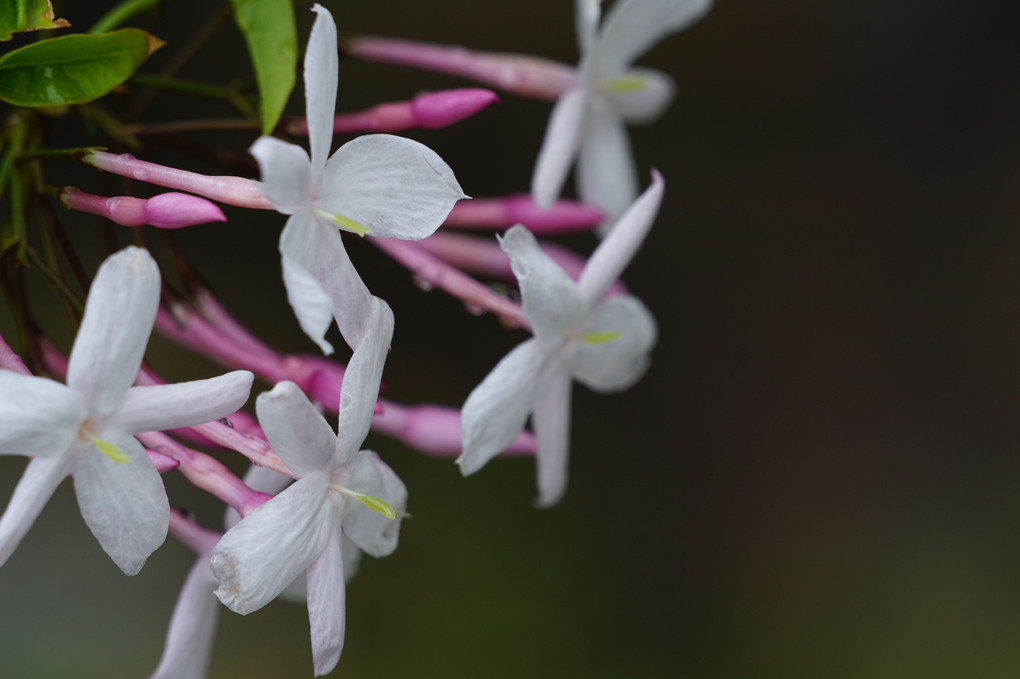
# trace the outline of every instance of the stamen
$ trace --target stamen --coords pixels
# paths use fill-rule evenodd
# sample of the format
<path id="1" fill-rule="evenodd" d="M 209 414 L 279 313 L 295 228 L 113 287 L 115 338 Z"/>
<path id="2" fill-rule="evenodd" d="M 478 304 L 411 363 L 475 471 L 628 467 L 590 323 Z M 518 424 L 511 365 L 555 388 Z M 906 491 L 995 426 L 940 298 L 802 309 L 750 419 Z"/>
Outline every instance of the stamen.
<path id="1" fill-rule="evenodd" d="M 330 484 L 330 488 L 357 500 L 370 509 L 377 512 L 391 520 L 396 519 L 396 514 L 392 506 L 381 499 L 354 491 L 334 484 Z"/>
<path id="2" fill-rule="evenodd" d="M 607 91 L 613 93 L 626 93 L 640 91 L 646 89 L 648 85 L 647 79 L 635 76 L 630 77 L 622 77 L 611 80 L 606 86 Z"/>
<path id="3" fill-rule="evenodd" d="M 90 434 L 89 437 L 92 442 L 100 452 L 116 463 L 121 464 L 128 462 L 129 458 L 127 454 L 114 444 L 96 437 Z"/>
<path id="4" fill-rule="evenodd" d="M 606 331 L 608 332 L 585 333 L 581 335 L 582 342 L 583 341 L 590 344 L 602 344 L 614 341 L 620 337 L 621 333 L 618 331 Z"/>
<path id="5" fill-rule="evenodd" d="M 328 213 L 318 209 L 314 210 L 315 214 L 331 221 L 343 229 L 354 233 L 361 237 L 371 233 L 370 228 L 363 225 L 358 222 L 343 215 Z"/>

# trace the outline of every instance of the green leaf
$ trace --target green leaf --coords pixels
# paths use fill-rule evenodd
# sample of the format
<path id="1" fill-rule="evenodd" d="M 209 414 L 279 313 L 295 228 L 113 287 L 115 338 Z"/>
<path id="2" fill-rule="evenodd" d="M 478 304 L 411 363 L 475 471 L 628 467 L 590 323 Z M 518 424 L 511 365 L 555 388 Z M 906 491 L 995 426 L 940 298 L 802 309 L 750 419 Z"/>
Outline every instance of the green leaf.
<path id="1" fill-rule="evenodd" d="M 0 58 L 0 99 L 16 105 L 29 107 L 73 104 L 87 102 L 102 96 L 131 76 L 153 51 L 164 43 L 143 30 L 130 28 L 99 35 L 75 34 L 38 42 L 9 53 Z"/>
<path id="2" fill-rule="evenodd" d="M 297 39 L 291 0 L 231 0 L 236 22 L 244 36 L 255 68 L 257 82 L 260 95 L 259 111 L 263 134 L 270 134 L 277 124 L 294 85 L 297 62 Z"/>
<path id="3" fill-rule="evenodd" d="M 11 39 L 13 33 L 45 29 L 63 28 L 71 26 L 65 19 L 55 19 L 53 10 L 49 0 L 0 0 L 0 41 L 7 41 Z"/>

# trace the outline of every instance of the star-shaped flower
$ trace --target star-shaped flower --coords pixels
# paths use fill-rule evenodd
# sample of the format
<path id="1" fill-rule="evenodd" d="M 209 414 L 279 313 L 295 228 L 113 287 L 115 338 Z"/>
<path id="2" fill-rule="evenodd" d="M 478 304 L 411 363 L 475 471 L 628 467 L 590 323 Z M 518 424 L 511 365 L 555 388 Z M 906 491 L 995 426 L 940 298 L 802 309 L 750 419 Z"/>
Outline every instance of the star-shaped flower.
<path id="1" fill-rule="evenodd" d="M 315 675 L 325 674 L 336 666 L 343 646 L 345 614 L 343 535 L 372 556 L 386 556 L 396 548 L 400 523 L 408 495 L 403 483 L 373 451 L 358 451 L 369 429 L 393 327 L 392 313 L 384 301 L 374 297 L 362 344 L 355 350 L 344 377 L 340 395 L 338 434 L 334 434 L 325 420 L 295 384 L 283 381 L 257 399 L 257 415 L 268 439 L 297 481 L 230 529 L 213 551 L 212 568 L 220 584 L 215 594 L 230 609 L 243 615 L 257 610 L 276 597 L 304 571 L 307 577 L 307 596 Z"/>
<path id="2" fill-rule="evenodd" d="M 310 158 L 303 148 L 271 137 L 262 137 L 249 149 L 260 165 L 264 193 L 278 211 L 290 216 L 280 238 L 283 274 L 289 300 L 303 330 L 327 355 L 333 349 L 323 338 L 334 318 L 348 344 L 354 349 L 360 343 L 373 299 L 346 253 L 337 228 L 364 235 L 416 240 L 432 235 L 458 200 L 466 198 L 449 167 L 438 155 L 420 143 L 390 135 L 366 135 L 344 145 L 329 158 L 337 91 L 338 63 L 336 27 L 330 12 L 316 4 L 313 9 L 318 15 L 312 29 L 306 53 L 304 67 Z"/>
<path id="3" fill-rule="evenodd" d="M 669 76 L 656 70 L 631 67 L 631 63 L 667 35 L 682 30 L 705 14 L 711 6 L 713 0 L 619 0 L 613 5 L 599 31 L 600 0 L 576 0 L 576 20 L 579 48 L 581 53 L 579 83 L 560 97 L 551 114 L 532 179 L 532 196 L 538 204 L 548 208 L 559 194 L 571 166 L 578 159 L 578 192 L 583 201 L 600 207 L 612 220 L 618 217 L 637 195 L 637 176 L 625 124 L 649 122 L 660 116 L 673 98 L 674 86 Z"/>
<path id="4" fill-rule="evenodd" d="M 216 378 L 172 385 L 133 387 L 154 322 L 160 295 L 160 275 L 155 263 L 146 251 L 132 246 L 106 259 L 91 285 L 81 326 L 69 358 L 66 386 L 51 380 L 0 370 L 0 454 L 24 454 L 32 457 L 0 521 L 0 564 L 4 563 L 20 542 L 62 479 L 71 473 L 84 520 L 107 553 L 123 571 L 131 576 L 140 570 L 148 556 L 165 541 L 169 520 L 169 505 L 161 478 L 140 443 L 132 437 L 135 433 L 183 427 L 218 419 L 236 411 L 247 399 L 253 379 L 251 372 L 237 371 Z"/>
<path id="5" fill-rule="evenodd" d="M 539 503 L 545 507 L 558 501 L 566 487 L 571 384 L 574 379 L 596 391 L 607 393 L 627 389 L 645 373 L 657 334 L 656 323 L 644 304 L 628 294 L 602 299 L 641 244 L 657 214 L 663 191 L 662 178 L 654 172 L 652 186 L 631 206 L 591 256 L 576 282 L 541 249 L 533 235 L 520 224 L 510 229 L 500 242 L 509 257 L 521 290 L 523 310 L 536 335 L 511 350 L 470 394 L 462 409 L 463 450 L 458 462 L 464 475 L 472 474 L 505 449 L 523 427 L 530 414 L 535 432 Z"/>

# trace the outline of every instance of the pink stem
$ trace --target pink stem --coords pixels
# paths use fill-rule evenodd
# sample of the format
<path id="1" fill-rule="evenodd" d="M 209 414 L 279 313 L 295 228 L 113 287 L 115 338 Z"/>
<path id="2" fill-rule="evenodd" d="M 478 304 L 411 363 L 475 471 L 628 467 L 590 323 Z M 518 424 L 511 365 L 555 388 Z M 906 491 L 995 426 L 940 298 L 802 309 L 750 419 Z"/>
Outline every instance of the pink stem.
<path id="1" fill-rule="evenodd" d="M 180 541 L 199 554 L 207 554 L 211 552 L 222 537 L 222 533 L 206 529 L 200 526 L 194 518 L 186 516 L 177 509 L 171 508 L 169 530 Z"/>
<path id="2" fill-rule="evenodd" d="M 178 461 L 180 465 L 180 470 L 192 484 L 212 494 L 235 509 L 243 516 L 270 499 L 270 495 L 253 490 L 246 485 L 215 458 L 182 445 L 162 432 L 148 432 L 135 435 L 143 444 Z"/>
<path id="3" fill-rule="evenodd" d="M 453 233 L 437 232 L 427 239 L 418 242 L 418 245 L 437 257 L 454 266 L 479 274 L 496 277 L 508 281 L 514 281 L 515 277 L 506 254 L 494 239 L 477 237 Z M 585 259 L 573 251 L 554 243 L 540 242 L 540 248 L 575 280 L 578 279 L 586 263 Z M 628 292 L 626 286 L 617 280 L 606 293 L 611 296 Z"/>
<path id="4" fill-rule="evenodd" d="M 437 405 L 402 406 L 388 401 L 380 412 L 372 420 L 373 429 L 405 441 L 409 441 L 420 450 L 435 457 L 452 458 L 460 454 L 462 443 L 459 411 Z M 535 439 L 531 432 L 524 430 L 515 439 L 502 455 L 533 455 L 535 450 Z"/>
<path id="5" fill-rule="evenodd" d="M 604 214 L 595 207 L 582 203 L 566 200 L 557 200 L 548 210 L 544 210 L 533 202 L 529 195 L 518 194 L 501 198 L 475 199 L 459 201 L 447 217 L 443 226 L 461 228 L 506 228 L 521 223 L 537 234 L 564 234 L 590 230 L 604 221 Z"/>
<path id="6" fill-rule="evenodd" d="M 561 63 L 533 56 L 472 51 L 462 47 L 437 45 L 411 41 L 364 36 L 351 40 L 343 48 L 346 53 L 363 59 L 387 63 L 398 64 L 470 78 L 523 96 L 549 100 L 556 99 L 564 92 L 578 84 L 578 69 Z"/>
<path id="7" fill-rule="evenodd" d="M 377 238 L 370 240 L 374 245 L 407 268 L 420 280 L 431 287 L 437 287 L 462 300 L 472 308 L 497 314 L 506 326 L 530 329 L 530 324 L 524 315 L 520 304 L 506 298 L 435 256 L 416 242 Z"/>
<path id="8" fill-rule="evenodd" d="M 102 170 L 148 183 L 190 192 L 224 203 L 241 207 L 260 209 L 275 209 L 261 191 L 261 183 L 254 180 L 231 176 L 209 176 L 177 169 L 139 160 L 128 154 L 117 155 L 95 150 L 86 152 L 82 159 L 85 163 Z"/>
<path id="9" fill-rule="evenodd" d="M 254 464 L 265 467 L 294 478 L 294 476 L 268 443 L 264 439 L 248 435 L 221 422 L 217 421 L 193 426 L 194 429 L 215 443 L 229 449 L 237 451 L 246 457 Z"/>

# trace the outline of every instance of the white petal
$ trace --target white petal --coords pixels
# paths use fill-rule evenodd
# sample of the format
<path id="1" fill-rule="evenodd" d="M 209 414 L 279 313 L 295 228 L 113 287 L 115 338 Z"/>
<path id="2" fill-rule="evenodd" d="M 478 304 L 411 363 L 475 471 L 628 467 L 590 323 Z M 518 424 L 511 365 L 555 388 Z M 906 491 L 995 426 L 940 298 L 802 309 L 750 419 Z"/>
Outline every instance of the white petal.
<path id="1" fill-rule="evenodd" d="M 370 314 L 372 296 L 356 271 L 345 250 L 339 232 L 320 219 L 312 217 L 306 213 L 300 213 L 289 220 L 281 236 L 280 249 L 282 257 L 284 281 L 287 289 L 288 299 L 305 333 L 328 355 L 333 348 L 323 339 L 334 318 L 348 345 L 356 349 L 364 333 L 365 320 Z"/>
<path id="2" fill-rule="evenodd" d="M 259 609 L 273 599 L 320 555 L 337 523 L 335 506 L 328 496 L 328 478 L 323 474 L 316 473 L 301 479 L 247 516 L 224 536 L 213 551 L 211 564 L 220 585 L 215 593 L 222 603 L 237 613 L 246 614 Z"/>
<path id="3" fill-rule="evenodd" d="M 348 584 L 357 573 L 361 562 L 362 550 L 355 545 L 346 534 L 342 533 L 341 540 L 341 544 L 345 580 Z"/>
<path id="4" fill-rule="evenodd" d="M 114 433 L 100 432 L 99 437 L 116 446 L 129 457 L 127 462 L 115 462 L 91 444 L 81 453 L 74 470 L 74 486 L 83 518 L 105 551 L 126 574 L 133 575 L 139 572 L 149 555 L 164 542 L 169 527 L 169 504 L 160 476 L 142 447 L 135 439 Z"/>
<path id="5" fill-rule="evenodd" d="M 29 461 L 24 473 L 15 489 L 0 521 L 0 567 L 4 564 L 17 547 L 21 540 L 30 528 L 61 481 L 73 467 L 73 455 L 61 455 L 52 457 L 37 457 Z"/>
<path id="6" fill-rule="evenodd" d="M 507 448 L 524 427 L 527 418 L 552 375 L 550 367 L 557 358 L 556 349 L 533 338 L 519 345 L 503 358 L 480 384 L 471 392 L 462 408 L 461 423 L 463 442 L 462 452 L 457 461 L 463 474 L 469 475 L 479 470 L 491 459 Z"/>
<path id="7" fill-rule="evenodd" d="M 521 225 L 515 225 L 498 242 L 510 258 L 511 266 L 521 291 L 523 310 L 531 325 L 537 338 L 547 341 L 555 341 L 563 338 L 566 332 L 582 318 L 587 308 L 576 282 L 541 249 L 533 234 Z"/>
<path id="8" fill-rule="evenodd" d="M 575 0 L 575 27 L 579 49 L 582 56 L 588 53 L 592 48 L 596 39 L 601 15 L 601 0 Z"/>
<path id="9" fill-rule="evenodd" d="M 630 387 L 642 377 L 651 362 L 649 354 L 657 339 L 657 327 L 653 316 L 640 301 L 628 294 L 607 299 L 595 308 L 581 332 L 582 336 L 588 333 L 595 335 L 619 331 L 619 336 L 611 341 L 590 343 L 579 340 L 573 358 L 573 375 L 578 381 L 596 391 L 604 393 L 619 391 Z"/>
<path id="10" fill-rule="evenodd" d="M 581 142 L 581 137 L 588 106 L 588 99 L 586 91 L 582 86 L 566 91 L 559 99 L 551 114 L 532 177 L 531 188 L 532 199 L 540 206 L 547 209 L 560 194 L 564 183 L 578 152 Z"/>
<path id="11" fill-rule="evenodd" d="M 578 285 L 585 300 L 592 303 L 600 299 L 608 289 L 619 277 L 643 242 L 657 216 L 664 192 L 664 183 L 660 174 L 653 171 L 651 185 L 623 214 L 590 257 L 578 279 Z"/>
<path id="12" fill-rule="evenodd" d="M 572 382 L 570 374 L 564 370 L 558 370 L 544 393 L 539 399 L 532 417 L 532 422 L 537 441 L 536 455 L 539 495 L 538 506 L 549 506 L 558 502 L 566 488 L 570 432 L 570 409 Z"/>
<path id="13" fill-rule="evenodd" d="M 342 519 L 344 533 L 359 547 L 371 556 L 380 557 L 393 553 L 397 546 L 401 521 L 405 513 L 408 495 L 406 487 L 396 474 L 374 452 L 365 450 L 356 454 L 337 476 L 336 483 L 348 489 L 383 500 L 393 508 L 397 518 L 391 520 L 350 497 L 345 497 Z"/>
<path id="14" fill-rule="evenodd" d="M 300 478 L 317 471 L 327 474 L 333 472 L 331 463 L 337 439 L 331 428 L 322 415 L 311 403 L 305 394 L 293 382 L 285 381 L 277 384 L 271 391 L 260 394 L 256 402 L 256 409 L 259 421 L 267 438 L 288 468 Z"/>
<path id="15" fill-rule="evenodd" d="M 448 165 L 431 149 L 415 141 L 391 135 L 365 135 L 343 145 L 328 161 L 321 189 L 314 205 L 326 213 L 343 216 L 367 228 L 369 235 L 407 240 L 419 240 L 432 234 L 443 222 L 456 202 L 466 197 Z"/>
<path id="16" fill-rule="evenodd" d="M 216 585 L 207 554 L 202 554 L 189 572 L 173 610 L 162 655 L 159 664 L 149 679 L 204 679 L 208 672 L 219 614 L 220 605 L 213 593 Z"/>
<path id="17" fill-rule="evenodd" d="M 87 414 L 82 395 L 63 385 L 48 379 L 15 373 L 7 370 L 0 370 L 0 454 L 44 455 L 50 456 L 64 453 L 70 446 Z"/>
<path id="18" fill-rule="evenodd" d="M 333 127 L 338 85 L 338 54 L 336 25 L 330 12 L 317 3 L 311 10 L 317 13 L 305 53 L 304 76 L 307 118 L 312 167 L 312 184 L 318 185 L 322 170 L 326 163 L 332 141 Z"/>
<path id="19" fill-rule="evenodd" d="M 616 115 L 632 124 L 640 124 L 652 122 L 660 117 L 672 102 L 675 96 L 675 84 L 669 75 L 653 69 L 631 68 L 622 75 L 622 80 L 627 86 L 618 90 L 614 90 L 612 81 L 600 83 L 603 87 L 602 95 Z"/>
<path id="20" fill-rule="evenodd" d="M 578 193 L 583 201 L 596 206 L 606 214 L 608 220 L 615 220 L 637 196 L 637 182 L 633 156 L 625 125 L 617 115 L 609 109 L 604 101 L 599 100 L 591 109 L 586 125 L 580 152 L 577 177 Z"/>
<path id="21" fill-rule="evenodd" d="M 248 150 L 256 159 L 259 165 L 262 182 L 261 190 L 279 213 L 290 215 L 309 205 L 311 198 L 311 166 L 307 152 L 300 147 L 269 136 L 260 137 Z"/>
<path id="22" fill-rule="evenodd" d="M 176 384 L 130 387 L 116 419 L 117 426 L 130 434 L 189 426 L 221 419 L 235 412 L 247 402 L 254 375 L 247 371 L 239 370 L 213 378 Z"/>
<path id="23" fill-rule="evenodd" d="M 601 72 L 619 72 L 667 35 L 680 31 L 702 17 L 711 8 L 712 0 L 620 0 L 611 7 L 602 24 L 601 36 L 597 46 L 596 68 Z"/>
<path id="24" fill-rule="evenodd" d="M 393 313 L 386 302 L 378 298 L 372 298 L 372 314 L 367 320 L 364 338 L 353 354 L 344 373 L 340 393 L 338 424 L 338 435 L 335 441 L 336 452 L 333 465 L 343 464 L 359 449 L 369 431 L 379 391 L 384 364 L 390 347 L 394 326 Z"/>
<path id="25" fill-rule="evenodd" d="M 128 247 L 108 258 L 100 267 L 89 290 L 82 322 L 69 358 L 67 377 L 68 386 L 84 395 L 90 416 L 106 417 L 116 411 L 129 388 L 136 378 L 155 319 L 160 293 L 160 277 L 157 265 L 147 251 L 136 247 Z"/>
<path id="26" fill-rule="evenodd" d="M 345 629 L 345 575 L 343 569 L 344 561 L 341 550 L 340 530 L 335 530 L 331 534 L 321 556 L 307 569 L 307 599 L 314 672 L 315 676 L 321 676 L 330 672 L 337 666 L 343 646 Z"/>

